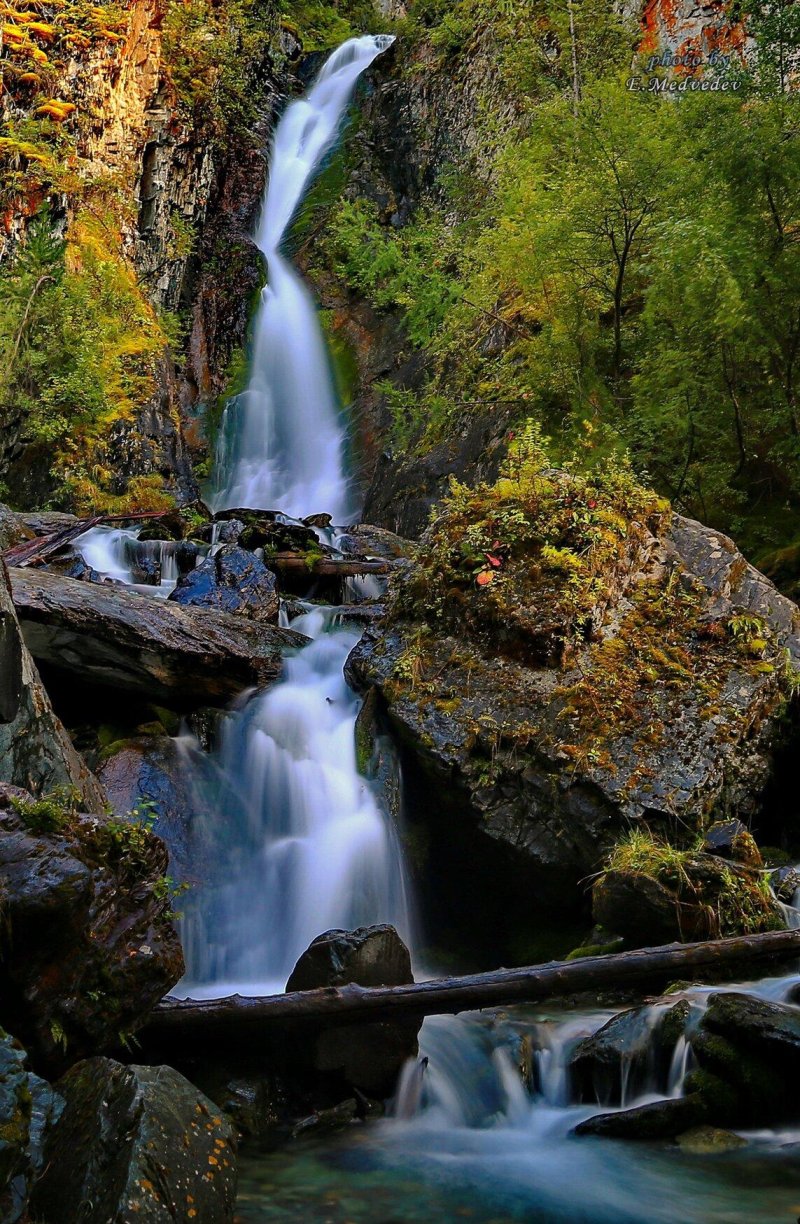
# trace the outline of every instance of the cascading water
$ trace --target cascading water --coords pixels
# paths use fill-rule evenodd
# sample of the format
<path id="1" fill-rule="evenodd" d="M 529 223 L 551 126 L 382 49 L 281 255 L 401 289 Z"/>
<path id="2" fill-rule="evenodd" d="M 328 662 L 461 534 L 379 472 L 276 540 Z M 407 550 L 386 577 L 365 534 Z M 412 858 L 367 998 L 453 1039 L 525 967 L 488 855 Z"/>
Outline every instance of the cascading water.
<path id="1" fill-rule="evenodd" d="M 391 921 L 407 939 L 410 933 L 401 857 L 391 822 L 385 817 L 356 765 L 354 728 L 359 702 L 343 680 L 343 665 L 359 634 L 336 625 L 333 610 L 315 609 L 292 623 L 313 642 L 288 661 L 284 681 L 229 718 L 216 759 L 216 795 L 210 805 L 227 813 L 225 837 L 235 863 L 226 880 L 196 889 L 184 929 L 187 965 L 183 991 L 192 995 L 281 990 L 299 955 L 317 935 L 332 928 Z M 295 518 L 322 509 L 340 523 L 349 511 L 342 430 L 323 337 L 311 297 L 278 248 L 315 170 L 334 141 L 357 78 L 393 39 L 367 36 L 349 40 L 329 57 L 308 95 L 288 106 L 275 134 L 267 189 L 257 241 L 267 260 L 269 278 L 256 320 L 252 369 L 247 390 L 226 407 L 218 450 L 216 506 L 274 507 Z"/>
<path id="2" fill-rule="evenodd" d="M 255 322 L 252 366 L 247 389 L 227 404 L 220 429 L 213 500 L 214 509 L 239 506 L 281 510 L 294 518 L 324 510 L 343 523 L 351 512 L 343 453 L 343 436 L 329 362 L 314 303 L 297 273 L 279 250 L 287 228 L 316 169 L 336 137 L 344 113 L 358 77 L 393 40 L 390 36 L 366 36 L 348 40 L 329 57 L 308 95 L 290 104 L 279 123 L 274 138 L 267 190 L 256 240 L 267 261 L 268 278 Z"/>
<path id="3" fill-rule="evenodd" d="M 354 725 L 360 702 L 341 675 L 345 659 L 359 637 L 358 631 L 333 627 L 334 609 L 317 608 L 292 621 L 292 627 L 312 637 L 312 643 L 288 661 L 284 681 L 229 717 L 216 758 L 216 777 L 202 783 L 199 807 L 225 813 L 225 826 L 219 830 L 217 878 L 193 890 L 183 929 L 188 972 L 180 991 L 194 997 L 231 993 L 268 993 L 281 990 L 300 954 L 317 935 L 327 930 L 390 921 L 409 939 L 409 917 L 400 852 L 390 820 L 381 812 L 368 782 L 357 772 Z"/>

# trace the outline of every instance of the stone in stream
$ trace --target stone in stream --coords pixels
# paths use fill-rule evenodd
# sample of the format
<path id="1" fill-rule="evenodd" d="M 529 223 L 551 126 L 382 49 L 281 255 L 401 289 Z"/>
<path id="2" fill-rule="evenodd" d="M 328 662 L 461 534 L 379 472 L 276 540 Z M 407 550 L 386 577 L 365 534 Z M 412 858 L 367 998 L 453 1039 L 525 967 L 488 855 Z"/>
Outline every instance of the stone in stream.
<path id="1" fill-rule="evenodd" d="M 700 1024 L 700 1031 L 692 1036 L 692 1049 L 700 1069 L 726 1085 L 731 1101 L 724 1117 L 713 1116 L 712 1120 L 722 1125 L 751 1126 L 769 1126 L 796 1119 L 799 1113 L 796 1088 L 800 1074 L 800 1015 L 797 1008 L 769 1002 L 737 991 L 711 995 Z"/>
<path id="2" fill-rule="evenodd" d="M 701 849 L 705 853 L 733 861 L 755 869 L 763 868 L 763 860 L 757 844 L 748 829 L 737 819 L 715 822 L 706 830 Z"/>
<path id="3" fill-rule="evenodd" d="M 237 614 L 255 620 L 275 623 L 278 619 L 279 601 L 275 576 L 254 554 L 232 544 L 223 546 L 197 566 L 180 578 L 168 600 L 184 607 L 206 607 Z"/>
<path id="4" fill-rule="evenodd" d="M 690 1129 L 704 1124 L 708 1118 L 708 1107 L 703 1096 L 699 1094 L 690 1094 L 680 1098 L 672 1098 L 642 1105 L 618 1112 L 598 1114 L 578 1124 L 573 1131 L 574 1135 L 645 1141 L 650 1141 L 673 1138 Z"/>
<path id="5" fill-rule="evenodd" d="M 726 1152 L 737 1150 L 747 1145 L 747 1141 L 740 1136 L 730 1131 L 715 1127 L 704 1125 L 691 1128 L 676 1137 L 676 1143 L 682 1150 L 693 1154 L 702 1155 Z"/>
<path id="6" fill-rule="evenodd" d="M 235 1130 L 217 1107 L 173 1068 L 166 1066 L 127 1066 L 98 1056 L 76 1064 L 56 1086 L 66 1105 L 46 1145 L 47 1167 L 32 1196 L 33 1217 L 60 1224 L 122 1224 L 140 1221 L 150 1224 L 228 1224 L 233 1218 L 237 1183 Z"/>
<path id="7" fill-rule="evenodd" d="M 65 729 L 55 713 L 24 640 L 12 600 L 7 571 L 0 560 L 0 783 L 32 789 L 39 793 L 65 786 L 77 790 L 83 804 L 90 810 L 102 810 L 106 801 L 102 788 L 73 747 Z"/>
<path id="8" fill-rule="evenodd" d="M 41 1170 L 43 1162 L 43 1148 L 47 1132 L 58 1119 L 63 1108 L 63 1100 L 48 1083 L 28 1070 L 26 1053 L 20 1043 L 0 1029 L 0 1217 L 5 1224 L 14 1224 L 23 1218 L 31 1185 Z"/>
<path id="9" fill-rule="evenodd" d="M 0 929 L 0 1023 L 24 1041 L 37 1067 L 60 1069 L 75 1059 L 117 1043 L 121 1034 L 130 1033 L 183 974 L 183 958 L 164 881 L 168 860 L 165 845 L 141 825 L 126 825 L 107 816 L 80 814 L 67 801 L 37 800 L 19 788 L 0 787 L 0 892 L 3 920 Z"/>
<path id="10" fill-rule="evenodd" d="M 597 1102 L 606 1106 L 620 1105 L 624 1091 L 629 1099 L 643 1091 L 666 1092 L 672 1057 L 678 1040 L 682 1037 L 690 1007 L 686 1000 L 681 1000 L 670 1007 L 641 1006 L 621 1013 L 610 1020 L 594 1034 L 581 1041 L 574 1050 L 570 1059 L 569 1070 L 574 1099 L 584 1102 Z"/>
<path id="11" fill-rule="evenodd" d="M 420 1019 L 322 1028 L 302 1045 L 302 1055 L 313 1070 L 329 1081 L 357 1089 L 368 1097 L 381 1098 L 389 1096 L 396 1086 L 398 1075 L 407 1059 L 415 1057 L 418 1050 L 417 1037 L 421 1023 Z M 384 924 L 350 931 L 333 930 L 320 935 L 300 957 L 287 983 L 286 992 L 353 983 L 363 986 L 393 986 L 414 982 L 409 951 L 392 926 Z"/>

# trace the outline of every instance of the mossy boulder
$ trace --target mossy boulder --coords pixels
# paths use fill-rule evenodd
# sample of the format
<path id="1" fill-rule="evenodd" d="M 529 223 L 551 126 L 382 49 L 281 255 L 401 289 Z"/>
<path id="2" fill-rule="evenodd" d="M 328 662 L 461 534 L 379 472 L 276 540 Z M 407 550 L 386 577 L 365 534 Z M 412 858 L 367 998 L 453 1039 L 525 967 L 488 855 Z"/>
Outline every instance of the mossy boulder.
<path id="1" fill-rule="evenodd" d="M 580 1101 L 597 1102 L 605 1106 L 617 1106 L 642 1091 L 666 1093 L 672 1060 L 677 1042 L 682 1037 L 689 1011 L 688 1001 L 681 1000 L 670 1007 L 645 1006 L 632 1009 L 615 1016 L 593 1035 L 581 1041 L 574 1050 L 569 1065 L 573 1094 Z"/>
<path id="2" fill-rule="evenodd" d="M 589 475 L 549 468 L 534 440 L 497 482 L 471 490 L 455 484 L 424 535 L 410 566 L 396 577 L 387 616 L 368 629 L 348 661 L 347 676 L 359 690 L 378 689 L 383 713 L 412 763 L 410 805 L 442 850 L 469 842 L 461 893 L 480 877 L 487 891 L 499 870 L 520 907 L 576 907 L 582 902 L 578 883 L 600 867 L 605 852 L 638 821 L 664 836 L 695 835 L 717 819 L 758 820 L 786 738 L 797 731 L 788 718 L 800 654 L 800 612 L 744 560 L 730 539 L 671 512 L 620 467 Z"/>
<path id="3" fill-rule="evenodd" d="M 765 876 L 759 869 L 706 853 L 678 849 L 635 831 L 611 854 L 608 868 L 592 885 L 593 916 L 599 924 L 625 938 L 627 946 L 667 943 L 675 940 L 690 941 L 783 928 L 785 919 Z M 750 836 L 747 855 L 761 857 Z"/>
<path id="4" fill-rule="evenodd" d="M 181 978 L 183 959 L 170 904 L 166 847 L 142 824 L 126 824 L 108 816 L 82 814 L 69 798 L 36 799 L 17 788 L 0 787 L 0 1023 L 22 1038 L 37 1068 L 60 1070 L 86 1054 L 114 1046 L 144 1019 L 150 1009 Z"/>

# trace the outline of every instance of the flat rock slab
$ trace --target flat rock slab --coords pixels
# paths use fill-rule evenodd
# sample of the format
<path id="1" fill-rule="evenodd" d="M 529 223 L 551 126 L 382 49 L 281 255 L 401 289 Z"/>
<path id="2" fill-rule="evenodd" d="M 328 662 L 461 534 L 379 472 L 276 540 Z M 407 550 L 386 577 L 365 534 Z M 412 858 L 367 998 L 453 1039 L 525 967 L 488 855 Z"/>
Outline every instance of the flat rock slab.
<path id="1" fill-rule="evenodd" d="M 13 598 L 27 646 L 34 658 L 63 672 L 79 675 L 84 681 L 145 695 L 151 700 L 182 707 L 225 704 L 245 688 L 269 684 L 280 675 L 284 651 L 303 645 L 307 639 L 299 633 L 217 610 L 184 608 L 123 588 L 87 583 L 45 572 L 18 569 L 10 571 Z"/>

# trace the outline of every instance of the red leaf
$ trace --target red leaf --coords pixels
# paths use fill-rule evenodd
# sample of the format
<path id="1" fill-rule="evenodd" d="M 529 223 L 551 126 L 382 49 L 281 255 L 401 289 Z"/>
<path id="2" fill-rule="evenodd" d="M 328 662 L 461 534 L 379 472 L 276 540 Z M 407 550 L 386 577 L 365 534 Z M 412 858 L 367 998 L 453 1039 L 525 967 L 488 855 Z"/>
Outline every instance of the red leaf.
<path id="1" fill-rule="evenodd" d="M 481 587 L 489 585 L 494 580 L 494 573 L 490 570 L 483 570 L 477 575 L 476 580 L 477 585 Z"/>
<path id="2" fill-rule="evenodd" d="M 493 568 L 498 569 L 502 567 L 502 559 L 491 553 L 486 553 L 486 558 L 487 560 Z"/>

